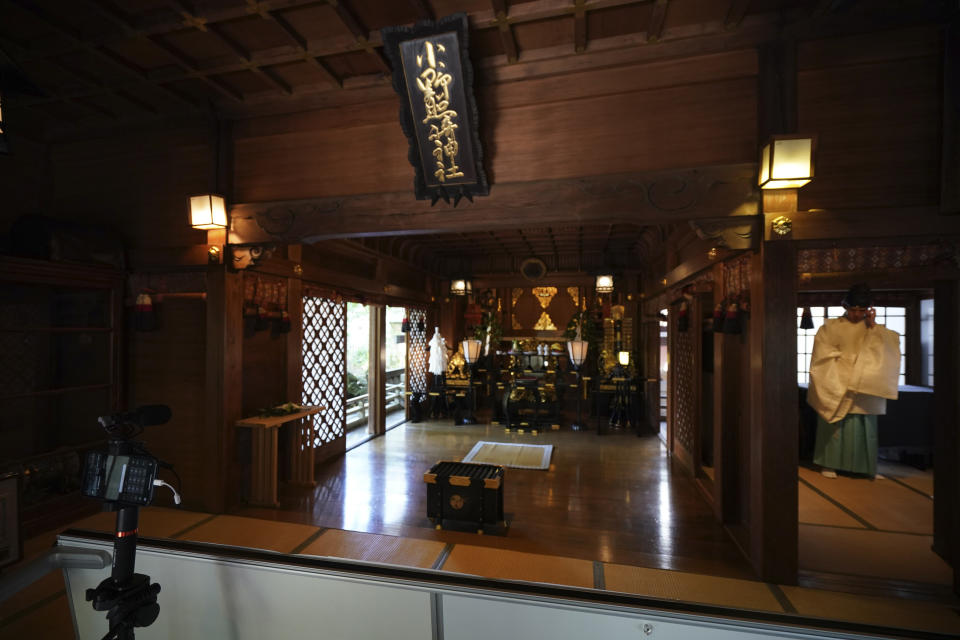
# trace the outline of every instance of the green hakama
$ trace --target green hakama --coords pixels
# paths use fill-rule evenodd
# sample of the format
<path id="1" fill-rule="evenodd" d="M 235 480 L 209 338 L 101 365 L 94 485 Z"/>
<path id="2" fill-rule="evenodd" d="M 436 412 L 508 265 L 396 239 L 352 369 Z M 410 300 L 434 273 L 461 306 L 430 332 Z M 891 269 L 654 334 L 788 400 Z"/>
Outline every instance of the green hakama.
<path id="1" fill-rule="evenodd" d="M 828 423 L 818 415 L 815 448 L 813 462 L 825 468 L 872 476 L 876 475 L 878 445 L 877 428 L 877 415 L 849 414 L 838 422 Z"/>

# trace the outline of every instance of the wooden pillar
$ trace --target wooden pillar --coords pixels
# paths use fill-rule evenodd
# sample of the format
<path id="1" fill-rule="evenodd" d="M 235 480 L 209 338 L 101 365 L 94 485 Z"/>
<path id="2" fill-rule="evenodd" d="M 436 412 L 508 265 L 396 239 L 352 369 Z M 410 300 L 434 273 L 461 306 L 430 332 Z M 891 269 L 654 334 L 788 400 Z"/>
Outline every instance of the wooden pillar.
<path id="1" fill-rule="evenodd" d="M 737 396 L 731 392 L 730 385 L 736 385 L 739 378 L 738 372 L 732 369 L 729 362 L 724 357 L 724 348 L 727 342 L 725 334 L 715 332 L 713 344 L 713 415 L 714 483 L 713 494 L 715 515 L 722 522 L 731 522 L 728 512 L 733 501 L 730 491 L 736 488 L 738 468 L 734 460 L 729 457 L 734 450 L 736 442 L 729 437 L 731 433 L 735 433 L 736 423 L 729 416 L 735 410 Z M 724 296 L 724 266 L 722 262 L 713 266 L 713 305 L 721 304 Z"/>
<path id="2" fill-rule="evenodd" d="M 796 297 L 797 284 L 795 251 L 792 242 L 771 232 L 771 220 L 779 215 L 796 213 L 797 195 L 795 189 L 764 193 L 764 233 L 760 251 L 754 258 L 751 273 L 751 315 L 750 319 L 751 363 L 750 556 L 755 569 L 763 580 L 786 584 L 796 583 L 798 561 L 798 421 L 796 363 Z"/>
<path id="3" fill-rule="evenodd" d="M 943 99 L 941 185 L 940 212 L 955 214 L 960 213 L 960 20 L 955 16 L 945 33 L 943 68 Z"/>
<path id="4" fill-rule="evenodd" d="M 658 316 L 659 310 L 655 309 L 655 304 L 642 297 L 638 309 L 638 325 L 643 366 L 643 380 L 644 418 L 649 427 L 651 433 L 659 433 L 660 376 L 660 341 L 659 334 L 660 330 Z"/>
<path id="5" fill-rule="evenodd" d="M 919 297 L 912 297 L 906 304 L 906 316 L 905 321 L 906 341 L 905 348 L 906 354 L 905 385 L 924 385 L 922 344 L 921 337 L 921 305 Z"/>
<path id="6" fill-rule="evenodd" d="M 386 347 L 385 340 L 386 328 L 385 324 L 386 310 L 385 305 L 370 305 L 368 397 L 369 405 L 368 433 L 375 434 L 381 434 L 385 432 L 385 388 L 386 366 Z"/>
<path id="7" fill-rule="evenodd" d="M 960 545 L 957 540 L 960 535 L 960 473 L 957 466 L 960 461 L 960 438 L 958 434 L 958 422 L 960 418 L 960 283 L 956 280 L 935 282 L 934 324 L 935 420 L 935 448 L 934 483 L 936 494 L 934 505 L 934 535 L 933 550 L 954 568 L 954 591 L 960 595 Z"/>
<path id="8" fill-rule="evenodd" d="M 286 356 L 287 365 L 286 396 L 288 401 L 300 404 L 303 399 L 302 369 L 303 363 L 302 343 L 303 323 L 302 281 L 299 275 L 287 278 L 287 311 L 290 322 L 290 330 L 286 335 Z M 302 263 L 302 245 L 288 245 L 287 250 L 287 256 L 289 260 L 298 264 Z"/>
<path id="9" fill-rule="evenodd" d="M 242 418 L 242 360 L 243 328 L 242 307 L 243 303 L 242 274 L 229 272 L 221 265 L 211 265 L 207 273 L 206 362 L 206 413 L 205 426 L 210 446 L 204 449 L 212 454 L 210 481 L 215 487 L 215 502 L 208 507 L 213 512 L 224 512 L 226 506 L 239 500 L 240 471 L 237 459 L 235 422 Z"/>

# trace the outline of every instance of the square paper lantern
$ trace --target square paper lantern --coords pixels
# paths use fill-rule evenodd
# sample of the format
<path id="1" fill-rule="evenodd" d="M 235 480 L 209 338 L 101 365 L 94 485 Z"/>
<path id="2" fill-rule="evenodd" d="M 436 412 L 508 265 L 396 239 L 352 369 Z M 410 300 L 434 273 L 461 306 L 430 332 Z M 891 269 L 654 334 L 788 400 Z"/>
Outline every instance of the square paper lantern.
<path id="1" fill-rule="evenodd" d="M 209 194 L 190 196 L 191 226 L 196 229 L 209 230 L 227 228 L 227 219 L 224 199 L 221 195 Z"/>
<path id="2" fill-rule="evenodd" d="M 809 136 L 774 136 L 763 149 L 761 155 L 758 184 L 762 189 L 776 189 L 799 188 L 810 182 L 813 176 L 813 157 L 814 139 Z"/>

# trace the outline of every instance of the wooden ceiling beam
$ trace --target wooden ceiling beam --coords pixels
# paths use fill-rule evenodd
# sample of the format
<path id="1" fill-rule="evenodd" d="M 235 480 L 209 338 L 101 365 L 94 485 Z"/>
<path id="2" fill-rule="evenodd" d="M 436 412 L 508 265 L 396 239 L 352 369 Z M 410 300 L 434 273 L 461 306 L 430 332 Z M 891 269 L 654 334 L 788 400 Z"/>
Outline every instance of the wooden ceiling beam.
<path id="1" fill-rule="evenodd" d="M 319 59 L 323 56 L 356 50 L 355 46 L 344 48 L 343 39 L 328 39 L 315 44 L 309 50 L 300 46 L 308 43 L 299 35 L 293 36 L 290 29 L 284 27 L 287 23 L 278 12 L 272 10 L 268 12 L 282 29 L 301 43 L 296 51 L 290 53 L 289 48 L 251 53 L 252 57 L 259 66 L 268 66 L 305 60 L 313 65 L 324 75 L 325 79 L 339 87 L 343 86 L 343 81 L 335 76 Z M 196 71 L 192 71 L 161 69 L 145 74 L 138 72 L 138 79 L 146 78 L 150 83 L 161 87 L 167 84 L 181 80 L 241 71 L 249 67 L 250 63 L 216 60 Z M 561 72 L 563 67 L 570 68 L 574 63 L 563 60 L 563 55 L 568 54 L 569 50 L 555 51 L 551 48 L 547 50 L 534 50 L 535 58 L 542 58 L 545 54 L 551 61 L 552 68 L 559 65 L 558 69 L 550 72 Z M 597 41 L 591 44 L 591 49 L 596 48 L 601 58 L 603 50 L 610 49 L 612 53 L 623 51 L 624 43 L 621 36 Z M 723 50 L 732 46 L 750 46 L 757 37 L 745 41 L 729 44 L 729 36 L 724 36 L 724 40 L 715 45 L 708 44 L 699 48 L 703 50 L 694 53 L 712 52 L 718 49 Z M 661 55 L 670 55 L 672 51 L 665 43 L 655 49 Z M 524 3 L 514 8 L 513 13 L 526 10 L 529 5 L 538 3 Z M 18 59 L 24 62 L 43 58 L 43 56 L 23 56 Z M 510 75 L 498 71 L 495 80 L 512 79 Z M 375 45 L 379 39 L 379 32 L 370 34 L 370 44 Z M 38 104 L 50 99 L 29 100 L 29 104 Z M 380 84 L 380 77 L 370 78 L 370 82 Z M 73 51 L 75 47 L 62 48 L 63 53 Z M 95 95 L 97 92 L 82 92 L 83 96 Z M 480 65 L 490 67 L 492 61 L 488 60 Z M 198 109 L 203 107 L 191 101 L 191 106 Z M 684 42 L 676 43 L 682 45 L 685 51 L 689 45 Z M 263 3 L 258 3 L 257 7 L 264 12 Z M 298 87 L 298 90 L 307 91 L 310 87 Z M 531 72 L 523 64 L 525 75 Z M 119 57 L 114 55 L 114 62 L 120 63 Z M 145 37 L 145 32 L 138 32 L 138 36 Z M 589 8 L 595 8 L 597 3 L 592 3 Z M 543 62 L 533 62 L 535 67 Z M 518 64 L 510 67 L 518 68 L 522 66 Z M 605 0 L 599 4 L 606 7 Z M 127 68 L 133 65 L 127 61 Z M 515 19 L 511 14 L 511 23 Z M 566 5 L 568 10 L 573 5 Z M 6 0 L 14 2 L 23 0 Z M 498 64 L 494 60 L 493 67 Z"/>
<path id="2" fill-rule="evenodd" d="M 182 16 L 176 20 L 164 19 L 140 25 L 128 21 L 116 12 L 109 18 L 115 22 L 117 18 L 127 22 L 121 27 L 122 35 L 111 34 L 85 39 L 88 46 L 108 46 L 121 44 L 133 37 L 144 37 L 156 35 L 168 35 L 194 25 L 184 21 L 180 8 L 173 10 Z M 277 17 L 283 10 L 318 4 L 318 0 L 271 0 L 267 2 L 258 2 L 247 0 L 248 4 L 206 9 L 202 19 L 203 25 L 207 27 L 218 23 L 237 19 L 260 13 L 269 13 Z M 575 9 L 568 0 L 535 0 L 513 6 L 510 11 L 509 20 L 512 25 L 568 15 Z M 314 44 L 309 51 L 318 56 L 334 55 L 356 51 L 358 47 L 356 42 L 347 42 L 341 37 L 331 37 Z M 52 56 L 68 54 L 78 49 L 77 45 L 54 45 L 47 48 L 35 49 L 21 61 L 27 62 Z M 590 11 L 620 6 L 650 3 L 654 0 L 586 0 L 585 10 Z M 472 26 L 483 29 L 497 26 L 496 13 L 492 9 L 468 13 Z M 365 45 L 376 47 L 382 46 L 379 31 L 368 31 Z M 98 10 L 102 13 L 109 10 L 104 0 L 84 0 L 90 3 L 99 5 Z M 287 61 L 283 59 L 271 60 L 271 64 L 296 60 L 295 56 Z M 29 0 L 0 0 L 15 3 L 29 3 Z M 253 58 L 260 59 L 258 52 L 253 52 Z"/>
<path id="3" fill-rule="evenodd" d="M 747 12 L 750 4 L 750 0 L 730 0 L 729 7 L 724 22 L 724 29 L 731 30 L 738 28 Z"/>
<path id="4" fill-rule="evenodd" d="M 132 74 L 138 79 L 138 85 L 144 83 L 152 85 L 163 91 L 170 93 L 176 98 L 182 100 L 179 96 L 170 92 L 160 84 L 152 81 L 141 70 L 125 60 L 120 61 L 116 55 L 98 44 L 82 38 L 71 26 L 63 22 L 28 0 L 7 0 L 29 13 L 73 42 L 72 53 L 78 49 L 106 59 Z M 87 0 L 89 4 L 120 27 L 127 34 L 131 33 L 129 24 L 124 21 L 122 17 L 113 12 L 96 0 Z M 71 100 L 91 97 L 95 95 L 112 92 L 113 88 L 101 84 L 95 92 L 86 92 L 80 95 L 70 94 L 60 97 L 59 100 Z M 197 105 L 191 101 L 184 101 L 191 109 L 196 109 Z"/>
<path id="5" fill-rule="evenodd" d="M 583 271 L 583 257 L 584 253 L 583 240 L 583 226 L 578 226 L 578 252 L 577 259 L 578 271 Z"/>
<path id="6" fill-rule="evenodd" d="M 297 29 L 278 12 L 265 10 L 257 13 L 263 18 L 274 23 L 293 41 L 304 61 L 320 73 L 328 83 L 332 83 L 336 88 L 342 88 L 342 81 L 334 74 L 332 70 L 317 57 L 309 54 L 309 44 L 306 38 L 301 35 Z"/>
<path id="7" fill-rule="evenodd" d="M 666 17 L 669 5 L 669 0 L 655 0 L 654 6 L 651 14 L 650 25 L 647 32 L 647 41 L 650 43 L 655 43 L 659 41 L 663 34 Z"/>
<path id="8" fill-rule="evenodd" d="M 377 35 L 377 43 L 371 42 L 371 32 L 357 16 L 350 5 L 348 0 L 327 0 L 328 4 L 332 6 L 343 24 L 356 37 L 356 48 L 365 50 L 377 63 L 381 70 L 388 74 L 393 72 L 381 49 L 376 48 L 379 43 L 379 31 Z"/>
<path id="9" fill-rule="evenodd" d="M 156 87 L 166 94 L 173 97 L 180 102 L 194 110 L 203 108 L 192 98 L 187 96 L 181 92 L 165 85 L 161 82 L 150 80 L 142 69 L 106 48 L 99 48 L 91 50 L 136 78 L 137 81 L 126 85 L 116 86 L 115 89 L 119 91 L 136 89 L 145 84 Z"/>
<path id="10" fill-rule="evenodd" d="M 552 18 L 570 16 L 575 10 L 575 5 L 569 0 L 533 0 L 529 2 L 518 3 L 510 8 L 509 19 L 511 24 L 534 22 Z M 631 5 L 648 4 L 656 0 L 586 0 L 584 10 L 591 11 Z M 489 28 L 497 26 L 497 11 L 495 9 L 488 11 L 479 11 L 470 13 L 471 24 L 479 28 Z"/>
<path id="11" fill-rule="evenodd" d="M 552 247 L 554 257 L 558 267 L 559 265 L 559 255 L 558 246 L 552 228 L 548 227 L 547 231 Z"/>
<path id="12" fill-rule="evenodd" d="M 145 111 L 154 115 L 159 115 L 160 111 L 155 105 L 139 98 L 131 94 L 130 92 L 122 90 L 116 90 L 116 95 L 122 99 L 136 106 Z"/>
<path id="13" fill-rule="evenodd" d="M 580 224 L 584 225 L 612 223 L 643 225 L 698 218 L 756 214 L 759 208 L 759 195 L 755 186 L 756 163 L 744 163 L 688 169 L 501 184 L 487 196 L 459 208 L 468 214 L 458 215 L 448 206 L 431 207 L 429 201 L 418 201 L 407 191 L 402 192 L 263 203 L 237 204 L 230 209 L 234 227 L 230 243 L 276 241 L 295 241 L 309 242 L 328 238 L 396 235 L 418 235 L 457 231 L 482 231 L 517 228 L 519 220 L 527 228 Z M 269 236 L 256 224 L 257 214 L 270 215 L 274 209 L 299 211 L 286 235 Z M 669 202 L 669 208 L 661 208 L 647 196 L 658 184 L 671 185 L 671 192 L 684 194 L 684 202 Z M 585 200 L 583 193 L 599 194 Z"/>
<path id="14" fill-rule="evenodd" d="M 421 20 L 435 20 L 435 13 L 425 0 L 409 0 L 409 3 L 414 9 Z"/>
<path id="15" fill-rule="evenodd" d="M 503 243 L 500 237 L 493 231 L 486 232 L 494 239 L 499 246 L 503 254 L 508 256 L 512 254 Z"/>
<path id="16" fill-rule="evenodd" d="M 500 36 L 504 52 L 508 63 L 515 63 L 518 59 L 518 48 L 510 25 L 509 10 L 506 0 L 491 0 L 491 4 L 495 15 L 495 20 Z"/>
<path id="17" fill-rule="evenodd" d="M 533 255 L 537 254 L 533 247 L 523 230 L 524 229 L 518 229 L 519 236 L 522 242 L 525 244 L 529 254 Z"/>
<path id="18" fill-rule="evenodd" d="M 252 53 L 225 32 L 220 25 L 210 25 L 204 30 L 219 39 L 222 44 L 233 51 L 246 65 L 249 70 L 262 78 L 269 84 L 283 93 L 291 96 L 293 92 L 291 87 L 273 72 L 254 63 L 252 57 Z"/>
<path id="19" fill-rule="evenodd" d="M 209 74 L 200 71 L 196 66 L 194 61 L 181 51 L 172 45 L 164 41 L 161 36 L 146 36 L 146 40 L 169 55 L 181 66 L 186 70 L 186 78 L 196 78 L 226 97 L 243 103 L 243 96 L 237 90 Z"/>
<path id="20" fill-rule="evenodd" d="M 587 28 L 585 0 L 575 0 L 574 7 L 574 53 L 582 53 L 586 50 L 587 44 Z"/>
<path id="21" fill-rule="evenodd" d="M 104 90 L 104 95 L 109 96 L 117 97 L 145 111 L 154 115 L 159 115 L 159 109 L 154 105 L 138 98 L 132 95 L 127 91 L 111 89 L 98 77 L 73 65 L 69 65 L 60 60 L 51 59 L 49 62 L 58 66 L 68 74 L 80 77 L 85 82 Z"/>
<path id="22" fill-rule="evenodd" d="M 71 102 L 89 110 L 99 114 L 112 120 L 118 120 L 119 118 L 115 112 L 100 105 L 92 103 L 87 100 L 82 98 L 70 100 Z"/>

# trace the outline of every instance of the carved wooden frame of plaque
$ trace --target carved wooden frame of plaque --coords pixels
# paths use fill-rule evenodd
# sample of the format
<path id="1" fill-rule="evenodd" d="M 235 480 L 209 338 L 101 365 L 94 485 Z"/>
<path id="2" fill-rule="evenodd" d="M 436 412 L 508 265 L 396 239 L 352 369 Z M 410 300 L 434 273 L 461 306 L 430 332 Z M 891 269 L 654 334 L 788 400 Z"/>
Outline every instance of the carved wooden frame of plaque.
<path id="1" fill-rule="evenodd" d="M 488 196 L 489 186 L 483 167 L 483 157 L 478 126 L 479 115 L 473 89 L 473 70 L 468 53 L 469 31 L 466 13 L 458 13 L 433 21 L 420 21 L 412 26 L 383 27 L 380 31 L 384 52 L 391 64 L 393 88 L 401 99 L 400 120 L 403 131 L 408 140 L 408 159 L 415 169 L 414 188 L 417 199 L 430 199 L 433 206 L 440 197 L 449 203 L 451 196 L 455 207 L 463 196 L 472 201 L 475 195 Z M 426 130 L 421 131 L 414 113 L 415 96 L 411 95 L 401 47 L 409 47 L 411 42 L 436 36 L 445 38 L 449 44 L 451 34 L 456 44 L 455 52 L 460 60 L 449 59 L 460 69 L 460 77 L 452 79 L 461 86 L 455 87 L 451 103 L 462 109 L 463 121 L 456 126 L 465 133 L 457 147 L 466 146 L 466 155 L 470 156 L 470 181 L 440 185 L 429 185 L 424 169 L 423 148 L 429 148 L 426 137 L 422 139 L 418 132 L 426 136 Z M 454 100 L 459 90 L 463 91 L 462 102 Z"/>

